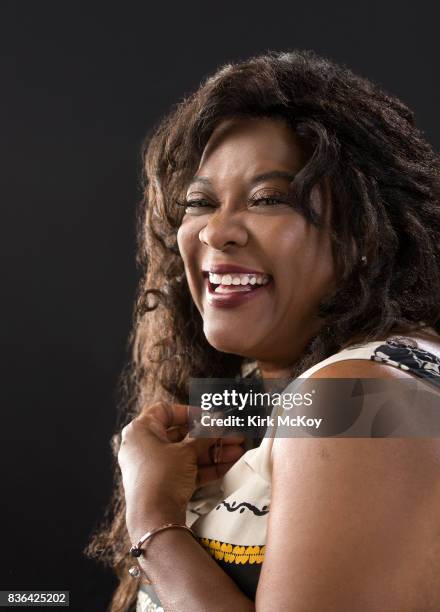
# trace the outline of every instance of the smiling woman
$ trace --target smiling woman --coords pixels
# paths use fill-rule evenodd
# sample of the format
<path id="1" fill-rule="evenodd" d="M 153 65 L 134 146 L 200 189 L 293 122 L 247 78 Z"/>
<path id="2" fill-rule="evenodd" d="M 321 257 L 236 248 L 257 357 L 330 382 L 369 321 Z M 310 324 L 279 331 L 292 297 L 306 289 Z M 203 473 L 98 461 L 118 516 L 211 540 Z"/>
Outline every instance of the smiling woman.
<path id="1" fill-rule="evenodd" d="M 295 361 L 322 324 L 316 315 L 319 302 L 335 288 L 336 282 L 329 226 L 329 198 L 317 188 L 312 191 L 311 201 L 315 209 L 328 214 L 318 226 L 309 222 L 298 206 L 291 184 L 306 162 L 305 149 L 285 120 L 247 117 L 223 121 L 214 131 L 205 148 L 197 173 L 205 179 L 201 183 L 193 179 L 186 195 L 186 208 L 177 237 L 191 293 L 202 318 L 204 334 L 210 345 L 223 352 L 238 354 L 258 361 L 263 372 Z M 221 278 L 213 276 L 211 282 L 218 282 L 215 290 L 203 275 L 203 271 L 222 274 Z M 251 291 L 251 278 L 259 289 Z"/>
<path id="2" fill-rule="evenodd" d="M 285 53 L 273 52 L 222 67 L 169 114 L 145 143 L 145 194 L 140 207 L 138 262 L 142 270 L 131 337 L 132 359 L 122 378 L 124 389 L 122 421 L 113 441 L 118 460 L 114 501 L 108 520 L 86 551 L 110 564 L 120 579 L 111 607 L 112 612 L 155 610 L 267 610 L 362 612 L 390 610 L 426 612 L 440 609 L 438 515 L 440 501 L 439 440 L 296 438 L 266 436 L 252 445 L 239 436 L 224 439 L 221 448 L 215 440 L 187 437 L 189 378 L 232 378 L 256 373 L 263 385 L 269 379 L 375 378 L 417 380 L 440 392 L 440 160 L 414 123 L 414 115 L 402 102 L 351 71 L 307 50 Z M 387 437 L 374 428 L 370 437 Z"/>

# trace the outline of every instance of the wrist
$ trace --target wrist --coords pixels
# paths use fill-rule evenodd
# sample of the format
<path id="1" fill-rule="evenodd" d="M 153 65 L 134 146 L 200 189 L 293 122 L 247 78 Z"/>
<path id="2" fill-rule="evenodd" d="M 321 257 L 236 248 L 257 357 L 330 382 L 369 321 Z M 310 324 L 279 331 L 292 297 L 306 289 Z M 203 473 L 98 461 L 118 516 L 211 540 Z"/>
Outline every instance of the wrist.
<path id="1" fill-rule="evenodd" d="M 156 505 L 153 507 L 127 511 L 126 516 L 127 529 L 132 543 L 136 544 L 139 540 L 146 532 L 156 528 L 166 523 L 186 524 L 186 513 L 179 508 L 163 507 Z"/>

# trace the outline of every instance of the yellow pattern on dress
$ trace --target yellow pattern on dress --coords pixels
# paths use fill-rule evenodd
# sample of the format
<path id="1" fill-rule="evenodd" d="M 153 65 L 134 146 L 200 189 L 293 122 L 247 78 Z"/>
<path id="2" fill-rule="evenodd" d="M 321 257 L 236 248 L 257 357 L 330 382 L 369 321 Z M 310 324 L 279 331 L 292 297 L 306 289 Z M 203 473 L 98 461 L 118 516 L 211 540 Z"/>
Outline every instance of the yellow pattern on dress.
<path id="1" fill-rule="evenodd" d="M 238 564 L 260 564 L 264 561 L 265 551 L 265 545 L 248 545 L 250 546 L 235 545 L 217 540 L 211 540 L 208 538 L 199 538 L 199 540 L 202 545 L 215 559 L 225 561 L 223 562 Z"/>

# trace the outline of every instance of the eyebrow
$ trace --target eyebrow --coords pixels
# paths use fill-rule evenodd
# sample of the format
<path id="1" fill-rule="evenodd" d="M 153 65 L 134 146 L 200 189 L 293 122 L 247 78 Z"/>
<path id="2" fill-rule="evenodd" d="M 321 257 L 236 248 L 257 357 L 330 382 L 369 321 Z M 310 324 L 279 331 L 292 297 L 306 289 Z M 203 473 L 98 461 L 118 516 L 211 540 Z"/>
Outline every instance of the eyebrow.
<path id="1" fill-rule="evenodd" d="M 290 172 L 278 170 L 267 172 L 254 176 L 250 181 L 250 186 L 253 186 L 264 181 L 276 178 L 281 178 L 289 181 L 290 183 L 295 178 L 295 174 Z M 201 183 L 211 185 L 212 181 L 207 177 L 200 176 L 196 176 L 191 179 L 188 185 L 189 186 L 195 183 Z"/>

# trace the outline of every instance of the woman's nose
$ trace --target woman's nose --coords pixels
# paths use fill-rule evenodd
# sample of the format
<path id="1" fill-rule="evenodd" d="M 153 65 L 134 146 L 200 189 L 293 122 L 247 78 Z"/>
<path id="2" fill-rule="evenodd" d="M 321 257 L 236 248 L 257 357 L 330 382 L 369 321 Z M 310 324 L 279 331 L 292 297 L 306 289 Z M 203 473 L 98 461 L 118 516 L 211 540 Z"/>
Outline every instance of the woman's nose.
<path id="1" fill-rule="evenodd" d="M 237 213 L 223 211 L 212 215 L 205 227 L 200 230 L 199 235 L 200 241 L 204 244 L 218 250 L 223 250 L 228 246 L 232 245 L 243 246 L 248 242 L 248 233 L 243 223 L 238 217 Z"/>

